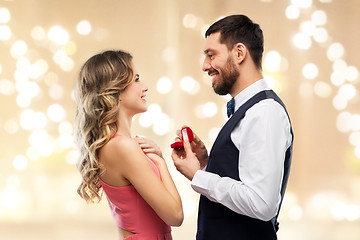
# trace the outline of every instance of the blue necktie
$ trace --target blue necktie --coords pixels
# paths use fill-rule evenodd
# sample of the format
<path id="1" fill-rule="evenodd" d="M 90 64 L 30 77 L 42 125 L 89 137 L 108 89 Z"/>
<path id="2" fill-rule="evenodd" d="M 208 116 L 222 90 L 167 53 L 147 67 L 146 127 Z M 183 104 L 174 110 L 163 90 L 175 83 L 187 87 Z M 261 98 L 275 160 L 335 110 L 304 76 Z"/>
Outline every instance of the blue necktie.
<path id="1" fill-rule="evenodd" d="M 234 113 L 235 105 L 235 101 L 233 97 L 227 104 L 227 116 L 229 117 Z"/>

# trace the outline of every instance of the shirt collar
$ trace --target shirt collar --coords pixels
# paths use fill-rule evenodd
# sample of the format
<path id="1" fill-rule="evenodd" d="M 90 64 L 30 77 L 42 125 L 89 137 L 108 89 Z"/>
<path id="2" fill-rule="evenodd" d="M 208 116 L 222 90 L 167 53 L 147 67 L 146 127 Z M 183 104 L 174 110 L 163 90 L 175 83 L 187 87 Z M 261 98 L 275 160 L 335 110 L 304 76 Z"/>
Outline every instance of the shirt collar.
<path id="1" fill-rule="evenodd" d="M 255 82 L 243 90 L 237 95 L 234 97 L 235 103 L 235 111 L 247 101 L 252 97 L 258 93 L 265 90 L 269 90 L 271 89 L 268 85 L 265 79 L 264 78 Z"/>

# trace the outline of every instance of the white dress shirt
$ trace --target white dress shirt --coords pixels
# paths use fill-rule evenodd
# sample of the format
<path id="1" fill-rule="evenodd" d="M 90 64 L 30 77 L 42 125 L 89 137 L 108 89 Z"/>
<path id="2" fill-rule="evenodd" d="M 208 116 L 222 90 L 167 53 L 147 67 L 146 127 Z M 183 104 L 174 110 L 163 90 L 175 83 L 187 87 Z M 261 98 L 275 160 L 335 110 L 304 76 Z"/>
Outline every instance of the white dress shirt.
<path id="1" fill-rule="evenodd" d="M 280 191 L 283 177 L 285 153 L 292 141 L 292 136 L 290 130 L 290 124 L 286 113 L 284 109 L 279 103 L 272 99 L 264 99 L 246 111 L 245 116 L 233 130 L 231 134 L 231 138 L 234 144 L 239 150 L 239 161 L 238 168 L 240 181 L 201 170 L 197 171 L 194 176 L 191 185 L 195 191 L 205 196 L 212 201 L 220 203 L 224 205 L 237 213 L 265 221 L 272 219 L 276 215 L 281 199 Z M 245 89 L 235 97 L 235 111 L 248 100 L 259 92 L 270 89 L 263 78 Z"/>

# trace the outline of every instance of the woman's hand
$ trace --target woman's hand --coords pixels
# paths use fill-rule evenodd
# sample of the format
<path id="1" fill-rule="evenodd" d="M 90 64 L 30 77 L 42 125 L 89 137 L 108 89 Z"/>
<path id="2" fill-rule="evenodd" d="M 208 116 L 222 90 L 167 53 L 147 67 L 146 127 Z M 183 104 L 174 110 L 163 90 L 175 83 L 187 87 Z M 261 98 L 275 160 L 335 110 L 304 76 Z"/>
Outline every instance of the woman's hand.
<path id="1" fill-rule="evenodd" d="M 161 158 L 163 158 L 161 149 L 160 149 L 156 143 L 149 139 L 142 137 L 136 136 L 134 139 L 139 145 L 144 153 L 148 155 L 148 154 L 152 153 L 157 155 Z"/>
<path id="2" fill-rule="evenodd" d="M 156 154 L 152 153 L 147 153 L 146 156 L 152 160 L 157 167 L 158 167 L 162 164 L 166 164 L 164 159 Z"/>

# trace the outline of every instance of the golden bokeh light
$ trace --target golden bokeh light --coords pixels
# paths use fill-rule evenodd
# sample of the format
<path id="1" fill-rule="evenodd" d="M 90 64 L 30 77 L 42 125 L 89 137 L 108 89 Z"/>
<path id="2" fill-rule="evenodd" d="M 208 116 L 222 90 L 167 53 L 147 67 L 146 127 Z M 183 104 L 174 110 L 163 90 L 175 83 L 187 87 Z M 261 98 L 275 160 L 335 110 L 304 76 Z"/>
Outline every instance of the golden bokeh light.
<path id="1" fill-rule="evenodd" d="M 279 240 L 292 239 L 298 240 L 337 239 L 352 240 L 359 239 L 360 205 L 360 84 L 358 55 L 360 36 L 358 27 L 360 4 L 357 0 L 340 1 L 324 0 L 243 0 L 240 5 L 235 0 L 211 1 L 204 4 L 197 1 L 114 1 L 101 2 L 80 0 L 70 3 L 66 1 L 53 2 L 44 0 L 24 1 L 13 0 L 0 2 L 0 140 L 0 160 L 2 164 L 0 171 L 0 238 L 9 239 L 103 239 L 116 239 L 117 233 L 111 218 L 106 201 L 94 206 L 86 205 L 76 192 L 81 178 L 75 166 L 80 153 L 74 146 L 73 129 L 75 106 L 73 91 L 80 66 L 92 55 L 106 49 L 121 49 L 129 51 L 134 57 L 142 79 L 149 88 L 147 93 L 148 111 L 133 118 L 133 135 L 143 135 L 154 140 L 162 149 L 172 175 L 182 197 L 185 216 L 183 227 L 173 229 L 174 239 L 195 239 L 198 195 L 191 189 L 189 182 L 178 173 L 172 164 L 170 144 L 175 139 L 175 131 L 183 125 L 189 125 L 210 149 L 222 125 L 227 119 L 225 106 L 230 96 L 219 97 L 212 91 L 211 78 L 201 70 L 204 58 L 205 31 L 214 21 L 226 15 L 244 13 L 262 26 L 265 38 L 263 61 L 264 76 L 270 87 L 279 94 L 287 106 L 295 132 L 295 143 L 292 170 L 280 217 Z M 26 236 L 17 229 L 31 229 Z"/>

